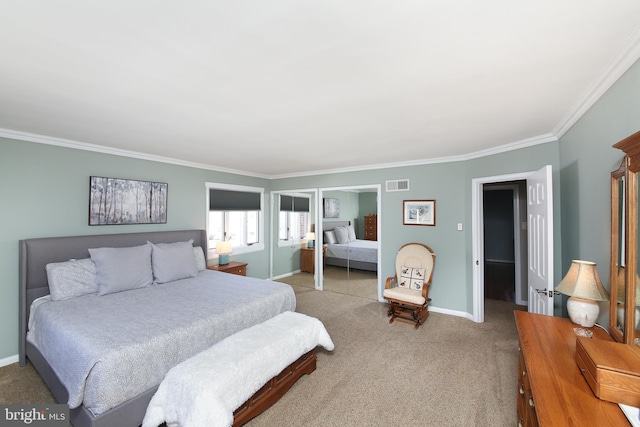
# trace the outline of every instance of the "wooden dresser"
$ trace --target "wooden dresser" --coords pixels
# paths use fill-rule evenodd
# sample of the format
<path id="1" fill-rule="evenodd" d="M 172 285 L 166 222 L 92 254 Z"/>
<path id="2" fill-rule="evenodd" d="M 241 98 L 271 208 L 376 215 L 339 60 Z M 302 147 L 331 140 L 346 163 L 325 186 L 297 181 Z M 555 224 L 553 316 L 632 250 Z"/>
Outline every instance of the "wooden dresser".
<path id="1" fill-rule="evenodd" d="M 576 336 L 573 329 L 579 326 L 572 323 L 569 319 L 528 313 L 523 311 L 514 311 L 519 337 L 519 358 L 517 414 L 519 426 L 629 426 L 629 422 L 617 404 L 598 399 L 593 393 L 577 365 L 575 356 L 576 346 Z M 599 328 L 595 327 L 590 329 L 594 335 L 593 339 L 612 341 L 608 334 Z"/>
<path id="2" fill-rule="evenodd" d="M 377 216 L 378 215 L 374 214 L 364 216 L 364 240 L 368 240 L 377 241 Z"/>

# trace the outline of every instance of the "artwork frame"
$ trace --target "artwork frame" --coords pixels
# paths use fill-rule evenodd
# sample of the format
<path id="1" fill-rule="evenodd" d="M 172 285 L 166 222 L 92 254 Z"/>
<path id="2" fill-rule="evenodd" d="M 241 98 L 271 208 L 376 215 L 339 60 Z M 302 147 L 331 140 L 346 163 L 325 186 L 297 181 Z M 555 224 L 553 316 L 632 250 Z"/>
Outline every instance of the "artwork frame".
<path id="1" fill-rule="evenodd" d="M 163 182 L 145 181 L 138 180 L 95 176 L 91 176 L 89 190 L 89 215 L 88 222 L 89 226 L 101 225 L 163 224 L 167 224 L 167 212 L 168 184 Z"/>
<path id="2" fill-rule="evenodd" d="M 323 218 L 340 218 L 340 199 L 336 198 L 323 198 Z"/>
<path id="3" fill-rule="evenodd" d="M 434 226 L 436 225 L 436 200 L 403 200 L 403 225 Z"/>

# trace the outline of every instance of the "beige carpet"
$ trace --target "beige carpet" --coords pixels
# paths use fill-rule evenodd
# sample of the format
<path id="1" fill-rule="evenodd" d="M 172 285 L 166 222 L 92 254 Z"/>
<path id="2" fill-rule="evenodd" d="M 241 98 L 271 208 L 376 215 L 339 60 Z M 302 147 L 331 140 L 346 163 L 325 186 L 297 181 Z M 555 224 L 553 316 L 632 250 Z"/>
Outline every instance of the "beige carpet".
<path id="1" fill-rule="evenodd" d="M 423 326 L 417 331 L 410 325 L 403 323 L 388 324 L 385 304 L 340 294 L 297 288 L 298 311 L 322 319 L 337 348 L 332 352 L 318 351 L 317 370 L 309 376 L 303 376 L 275 406 L 251 422 L 249 426 L 380 426 L 403 425 L 438 426 L 512 426 L 516 424 L 517 340 L 513 311 L 517 306 L 506 302 L 486 300 L 485 323 L 477 324 L 462 318 L 432 312 Z"/>
<path id="2" fill-rule="evenodd" d="M 516 395 L 517 335 L 512 311 L 517 306 L 506 302 L 486 300 L 485 323 L 477 324 L 462 318 L 432 312 L 419 331 L 404 323 L 388 324 L 385 304 L 367 299 L 294 286 L 298 300 L 297 311 L 317 317 L 323 321 L 337 348 L 332 352 L 318 350 L 317 370 L 313 373 L 302 377 L 282 399 L 266 412 L 246 425 L 253 427 L 292 426 L 379 426 L 402 425 L 437 426 L 512 426 L 516 424 Z M 21 369 L 16 364 L 0 368 L 0 403 L 52 403 L 52 398 L 30 365 Z"/>
<path id="3" fill-rule="evenodd" d="M 338 293 L 376 300 L 378 299 L 377 286 L 377 273 L 375 272 L 342 268 L 334 266 L 325 266 L 324 270 L 323 285 L 324 290 Z M 314 289 L 315 286 L 313 274 L 302 272 L 276 280 L 278 281 L 290 284 Z"/>

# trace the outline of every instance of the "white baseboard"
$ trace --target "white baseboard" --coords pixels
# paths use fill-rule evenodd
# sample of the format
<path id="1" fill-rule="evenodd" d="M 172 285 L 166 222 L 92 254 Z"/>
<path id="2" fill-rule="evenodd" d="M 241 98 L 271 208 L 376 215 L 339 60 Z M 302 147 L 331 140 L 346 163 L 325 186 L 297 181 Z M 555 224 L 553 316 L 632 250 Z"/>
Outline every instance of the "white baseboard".
<path id="1" fill-rule="evenodd" d="M 429 306 L 429 311 L 436 312 L 449 315 L 466 318 L 470 320 L 474 320 L 471 314 L 464 312 L 460 311 L 441 308 L 435 307 L 433 306 Z"/>
<path id="2" fill-rule="evenodd" d="M 293 275 L 301 272 L 301 270 L 297 270 L 290 273 L 286 273 L 278 276 L 274 276 L 273 280 L 278 280 L 282 279 L 286 277 L 289 277 Z"/>
<path id="3" fill-rule="evenodd" d="M 15 355 L 2 359 L 0 359 L 0 367 L 2 367 L 15 363 L 19 362 L 19 355 Z"/>

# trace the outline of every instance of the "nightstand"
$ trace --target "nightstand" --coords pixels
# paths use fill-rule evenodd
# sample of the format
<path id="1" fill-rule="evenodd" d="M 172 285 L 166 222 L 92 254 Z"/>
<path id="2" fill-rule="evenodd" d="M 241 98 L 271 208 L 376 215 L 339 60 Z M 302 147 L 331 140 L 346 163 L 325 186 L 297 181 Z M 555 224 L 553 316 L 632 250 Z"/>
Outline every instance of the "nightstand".
<path id="1" fill-rule="evenodd" d="M 301 272 L 307 272 L 313 274 L 315 271 L 314 248 L 303 247 L 300 251 L 301 257 L 300 266 L 301 264 Z M 323 261 L 326 254 L 326 247 L 323 247 Z"/>
<path id="2" fill-rule="evenodd" d="M 231 261 L 227 264 L 223 265 L 217 265 L 209 266 L 208 269 L 237 275 L 246 276 L 246 270 L 248 263 L 239 262 L 235 261 Z"/>

